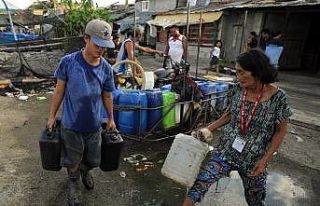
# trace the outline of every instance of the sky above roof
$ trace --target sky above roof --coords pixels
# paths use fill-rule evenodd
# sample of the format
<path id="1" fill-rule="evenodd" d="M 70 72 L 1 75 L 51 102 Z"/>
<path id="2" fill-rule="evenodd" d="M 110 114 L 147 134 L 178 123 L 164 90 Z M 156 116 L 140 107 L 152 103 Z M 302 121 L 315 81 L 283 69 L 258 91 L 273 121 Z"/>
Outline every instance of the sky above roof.
<path id="1" fill-rule="evenodd" d="M 38 1 L 36 0 L 4 0 L 10 4 L 15 6 L 21 9 L 25 9 L 31 5 L 32 3 Z M 105 7 L 118 2 L 121 4 L 124 4 L 125 2 L 125 0 L 93 0 L 94 2 L 98 4 L 99 7 Z M 136 1 L 134 0 L 129 0 L 129 3 L 133 3 Z M 8 6 L 9 8 L 9 5 Z"/>

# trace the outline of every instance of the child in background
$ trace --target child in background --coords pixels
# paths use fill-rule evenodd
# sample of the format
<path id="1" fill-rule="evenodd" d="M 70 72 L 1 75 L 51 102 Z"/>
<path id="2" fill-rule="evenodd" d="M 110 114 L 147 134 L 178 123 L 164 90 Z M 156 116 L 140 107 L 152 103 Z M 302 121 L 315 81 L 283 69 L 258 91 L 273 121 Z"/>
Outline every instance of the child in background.
<path id="1" fill-rule="evenodd" d="M 208 74 L 212 67 L 213 65 L 216 69 L 216 72 L 219 73 L 219 67 L 218 62 L 219 64 L 220 51 L 222 46 L 222 42 L 219 40 L 218 39 L 215 43 L 215 45 L 211 51 L 210 52 L 210 58 L 211 58 L 206 74 Z"/>

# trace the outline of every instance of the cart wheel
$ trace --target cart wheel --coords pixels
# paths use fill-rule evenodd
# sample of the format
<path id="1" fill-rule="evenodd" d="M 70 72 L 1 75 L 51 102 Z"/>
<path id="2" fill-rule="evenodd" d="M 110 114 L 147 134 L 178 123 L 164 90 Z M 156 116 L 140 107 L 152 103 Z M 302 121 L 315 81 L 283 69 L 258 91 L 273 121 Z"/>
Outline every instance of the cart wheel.
<path id="1" fill-rule="evenodd" d="M 130 60 L 123 60 L 119 62 L 118 62 L 112 66 L 112 68 L 115 72 L 114 72 L 116 75 L 115 79 L 115 83 L 118 88 L 119 85 L 123 85 L 128 89 L 135 89 L 139 88 L 143 90 L 145 87 L 145 74 L 144 70 L 140 64 L 134 61 Z M 120 64 L 125 64 L 129 66 L 129 69 L 130 67 L 132 71 L 130 72 L 128 72 L 128 68 L 124 74 L 116 74 L 116 72 L 115 69 L 119 67 Z"/>

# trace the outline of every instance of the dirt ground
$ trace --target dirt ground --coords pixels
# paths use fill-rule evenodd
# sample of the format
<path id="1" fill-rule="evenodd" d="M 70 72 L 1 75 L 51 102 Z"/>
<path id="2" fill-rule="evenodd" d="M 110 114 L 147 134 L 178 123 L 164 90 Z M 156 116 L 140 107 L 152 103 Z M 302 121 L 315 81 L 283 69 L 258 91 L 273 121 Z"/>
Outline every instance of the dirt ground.
<path id="1" fill-rule="evenodd" d="M 64 170 L 57 172 L 44 171 L 41 166 L 38 142 L 41 131 L 45 126 L 48 113 L 51 94 L 38 94 L 38 96 L 46 96 L 47 100 L 40 101 L 33 97 L 26 101 L 20 101 L 15 98 L 0 97 L 0 194 L 0 206 L 31 205 L 65 205 L 66 174 Z M 147 142 L 138 142 L 126 140 L 126 145 L 122 154 L 122 158 L 138 153 L 145 155 L 155 166 L 142 172 L 136 172 L 132 166 L 126 162 L 122 161 L 119 170 L 112 172 L 103 172 L 98 169 L 94 170 L 94 176 L 97 184 L 93 191 L 87 191 L 82 186 L 84 205 L 90 206 L 97 205 L 118 206 L 122 205 L 137 206 L 161 205 L 168 206 L 180 205 L 186 193 L 185 188 L 161 175 L 160 170 L 170 146 L 171 141 L 165 141 L 153 143 Z M 270 167 L 269 189 L 267 199 L 267 205 L 277 206 L 288 205 L 318 205 L 320 198 L 320 177 L 319 151 L 320 145 L 319 132 L 290 125 L 288 136 Z M 216 197 L 212 200 L 207 200 L 206 206 L 214 205 L 245 205 L 242 193 L 241 181 L 235 177 L 226 183 L 230 189 L 219 189 L 213 192 Z M 120 172 L 124 172 L 127 176 L 121 177 Z"/>

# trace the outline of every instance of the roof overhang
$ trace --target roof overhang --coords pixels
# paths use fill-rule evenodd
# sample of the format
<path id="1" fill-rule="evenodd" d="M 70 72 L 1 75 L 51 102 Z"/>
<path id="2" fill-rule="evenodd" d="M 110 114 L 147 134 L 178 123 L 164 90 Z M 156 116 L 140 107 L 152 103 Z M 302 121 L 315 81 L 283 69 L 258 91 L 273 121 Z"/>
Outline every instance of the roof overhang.
<path id="1" fill-rule="evenodd" d="M 173 25 L 183 26 L 187 25 L 187 13 L 177 13 L 179 14 L 157 15 L 154 20 L 148 22 L 148 24 L 150 24 L 156 26 L 165 27 L 163 28 L 169 27 Z M 222 15 L 222 12 L 209 12 L 205 13 L 202 13 L 202 23 L 212 23 L 218 20 L 219 20 Z M 191 13 L 190 15 L 189 24 L 192 25 L 199 24 L 200 22 L 200 13 Z"/>

